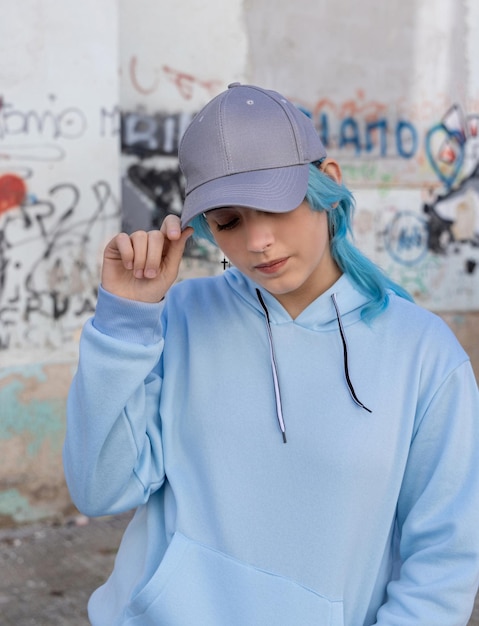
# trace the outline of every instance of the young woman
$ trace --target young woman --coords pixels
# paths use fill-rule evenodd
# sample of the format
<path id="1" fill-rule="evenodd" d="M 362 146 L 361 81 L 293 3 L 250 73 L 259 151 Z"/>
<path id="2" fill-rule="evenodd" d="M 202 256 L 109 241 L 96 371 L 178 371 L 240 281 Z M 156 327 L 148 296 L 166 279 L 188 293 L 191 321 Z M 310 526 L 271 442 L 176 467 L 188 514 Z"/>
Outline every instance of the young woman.
<path id="1" fill-rule="evenodd" d="M 185 133 L 178 156 L 187 182 L 182 221 L 169 215 L 159 231 L 117 235 L 106 247 L 96 315 L 84 327 L 78 371 L 71 387 L 64 457 L 66 478 L 76 505 L 88 516 L 138 509 L 124 534 L 112 575 L 90 598 L 89 613 L 93 626 L 466 626 L 479 580 L 479 402 L 476 382 L 467 355 L 440 319 L 417 306 L 348 240 L 353 202 L 350 192 L 342 185 L 339 164 L 328 158 L 310 120 L 277 92 L 234 84 L 202 109 Z M 173 286 L 187 238 L 194 232 L 215 242 L 235 266 L 217 277 L 187 280 Z"/>

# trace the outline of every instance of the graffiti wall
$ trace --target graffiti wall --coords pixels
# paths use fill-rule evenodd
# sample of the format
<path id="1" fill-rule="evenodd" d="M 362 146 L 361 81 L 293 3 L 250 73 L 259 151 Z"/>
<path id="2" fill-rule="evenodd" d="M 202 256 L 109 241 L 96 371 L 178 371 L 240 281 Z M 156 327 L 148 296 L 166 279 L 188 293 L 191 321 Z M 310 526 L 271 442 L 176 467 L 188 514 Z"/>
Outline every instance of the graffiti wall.
<path id="1" fill-rule="evenodd" d="M 363 251 L 412 292 L 419 303 L 437 311 L 470 311 L 479 309 L 479 69 L 477 35 L 479 12 L 477 3 L 467 0 L 459 5 L 452 0 L 436 0 L 433 13 L 430 4 L 424 0 L 409 0 L 379 4 L 369 0 L 360 4 L 339 0 L 334 4 L 301 0 L 293 4 L 283 3 L 273 13 L 259 3 L 250 3 L 245 17 L 249 35 L 252 81 L 273 86 L 291 97 L 313 120 L 331 155 L 341 163 L 346 184 L 354 191 L 357 200 L 356 241 Z M 266 28 L 272 35 L 267 45 L 263 45 Z"/>
<path id="2" fill-rule="evenodd" d="M 477 310 L 479 305 L 479 109 L 472 104 L 472 112 L 465 112 L 459 103 L 451 104 L 441 117 L 430 121 L 417 119 L 412 108 L 409 114 L 403 112 L 399 118 L 395 116 L 396 107 L 384 101 L 367 101 L 361 93 L 343 103 L 319 101 L 312 109 L 299 104 L 304 112 L 312 118 L 330 154 L 336 157 L 342 166 L 346 183 L 354 190 L 357 203 L 355 230 L 357 244 L 396 280 L 408 289 L 419 303 L 434 310 Z"/>
<path id="3" fill-rule="evenodd" d="M 35 519 L 67 505 L 61 466 L 61 449 L 64 431 L 66 394 L 76 362 L 79 330 L 95 307 L 102 246 L 118 230 L 121 218 L 118 175 L 120 127 L 118 101 L 116 8 L 113 0 L 89 1 L 75 4 L 56 1 L 29 0 L 11 4 L 2 18 L 0 45 L 0 524 Z"/>
<path id="4" fill-rule="evenodd" d="M 449 313 L 452 324 L 460 324 L 463 343 L 477 348 L 479 291 L 479 4 L 474 0 L 436 0 L 434 12 L 427 0 L 393 0 L 389 2 L 337 0 L 256 1 L 189 0 L 179 3 L 160 3 L 155 0 L 87 0 L 77 3 L 55 0 L 24 0 L 10 4 L 0 20 L 0 523 L 23 522 L 67 510 L 71 505 L 63 483 L 61 460 L 66 395 L 76 362 L 80 328 L 94 310 L 103 246 L 116 231 L 158 227 L 166 214 L 181 212 L 183 182 L 176 157 L 179 141 L 192 116 L 213 96 L 235 81 L 254 83 L 282 91 L 312 118 L 331 156 L 337 158 L 356 199 L 355 233 L 358 245 L 428 308 Z M 222 272 L 227 263 L 209 246 L 190 242 L 181 276 Z"/>
<path id="5" fill-rule="evenodd" d="M 0 73 L 0 351 L 9 350 L 10 365 L 13 351 L 64 347 L 73 341 L 75 332 L 94 307 L 99 264 L 98 249 L 103 239 L 119 226 L 119 198 L 117 181 L 119 122 L 105 114 L 117 108 L 116 49 L 111 36 L 105 37 L 100 28 L 112 29 L 106 12 L 99 12 L 102 22 L 93 27 L 88 20 L 88 12 L 77 10 L 75 24 L 63 31 L 48 31 L 49 21 L 67 19 L 72 12 L 60 3 L 30 2 L 30 8 L 36 19 L 30 22 L 31 32 L 24 33 L 23 8 L 16 9 L 18 22 L 11 15 L 12 27 L 22 31 L 21 36 L 28 40 L 38 28 L 43 27 L 34 52 L 17 70 L 6 64 Z M 3 48 L 2 58 L 13 59 L 7 40 L 0 44 Z M 102 52 L 105 58 L 101 68 L 96 68 L 95 57 Z M 52 59 L 62 56 L 62 66 L 50 65 Z M 72 41 L 83 40 L 83 46 L 66 44 L 70 37 Z M 113 11 L 113 2 L 103 2 L 104 8 Z M 10 34 L 15 42 L 15 31 Z"/>

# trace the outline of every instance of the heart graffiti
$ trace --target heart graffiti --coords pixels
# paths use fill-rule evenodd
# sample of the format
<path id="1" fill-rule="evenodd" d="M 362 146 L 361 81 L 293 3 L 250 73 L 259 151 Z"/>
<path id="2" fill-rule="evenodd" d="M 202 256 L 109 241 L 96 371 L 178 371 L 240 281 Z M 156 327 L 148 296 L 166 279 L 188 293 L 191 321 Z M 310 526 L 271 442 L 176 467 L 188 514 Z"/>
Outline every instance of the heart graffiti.
<path id="1" fill-rule="evenodd" d="M 464 142 L 459 134 L 449 131 L 441 122 L 431 128 L 428 132 L 426 136 L 425 146 L 428 159 L 431 166 L 440 180 L 449 188 L 452 186 L 460 171 L 464 161 Z"/>

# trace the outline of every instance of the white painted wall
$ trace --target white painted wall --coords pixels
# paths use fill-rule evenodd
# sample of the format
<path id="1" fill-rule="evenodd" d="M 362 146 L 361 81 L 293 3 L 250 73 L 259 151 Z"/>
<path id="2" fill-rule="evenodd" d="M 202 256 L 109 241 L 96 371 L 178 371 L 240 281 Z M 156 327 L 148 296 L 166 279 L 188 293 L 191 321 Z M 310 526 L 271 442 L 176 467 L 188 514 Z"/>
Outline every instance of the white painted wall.
<path id="1" fill-rule="evenodd" d="M 248 41 L 243 21 L 243 0 L 185 0 L 181 2 L 159 2 L 155 0 L 119 0 L 121 87 L 121 104 L 123 110 L 128 111 L 142 107 L 151 113 L 159 110 L 174 113 L 179 111 L 189 113 L 194 112 L 224 88 L 226 84 L 234 80 L 242 81 L 245 77 Z"/>
<path id="2" fill-rule="evenodd" d="M 23 0 L 19 2 L 1 1 L 0 22 L 0 524 L 21 523 L 57 514 L 71 507 L 63 478 L 61 456 L 65 419 L 65 400 L 77 356 L 78 339 L 81 326 L 94 309 L 102 247 L 120 225 L 119 190 L 119 113 L 112 115 L 118 104 L 118 14 L 115 0 Z"/>
<path id="3" fill-rule="evenodd" d="M 28 0 L 24 2 L 3 2 L 0 25 L 0 225 L 2 232 L 0 249 L 0 365 L 28 362 L 74 343 L 78 330 L 95 303 L 95 291 L 98 280 L 99 250 L 105 239 L 119 226 L 118 143 L 118 114 L 114 131 L 109 115 L 118 105 L 117 13 L 115 0 L 87 0 L 81 3 L 52 0 Z M 20 190 L 16 197 L 10 192 L 16 187 Z"/>

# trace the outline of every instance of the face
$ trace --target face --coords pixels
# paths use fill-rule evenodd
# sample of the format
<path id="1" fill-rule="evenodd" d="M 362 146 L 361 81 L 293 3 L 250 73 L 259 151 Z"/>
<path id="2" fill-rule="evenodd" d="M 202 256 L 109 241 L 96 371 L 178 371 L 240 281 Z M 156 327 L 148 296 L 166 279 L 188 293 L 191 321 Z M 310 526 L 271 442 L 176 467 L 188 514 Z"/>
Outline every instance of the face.
<path id="1" fill-rule="evenodd" d="M 207 221 L 217 244 L 234 266 L 277 298 L 293 318 L 300 314 L 309 304 L 332 285 L 339 277 L 341 273 L 330 254 L 327 215 L 325 211 L 320 212 L 312 210 L 309 204 L 305 201 L 294 210 L 286 213 L 269 213 L 241 207 L 228 207 L 210 210 L 206 214 Z"/>

